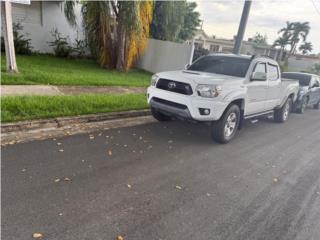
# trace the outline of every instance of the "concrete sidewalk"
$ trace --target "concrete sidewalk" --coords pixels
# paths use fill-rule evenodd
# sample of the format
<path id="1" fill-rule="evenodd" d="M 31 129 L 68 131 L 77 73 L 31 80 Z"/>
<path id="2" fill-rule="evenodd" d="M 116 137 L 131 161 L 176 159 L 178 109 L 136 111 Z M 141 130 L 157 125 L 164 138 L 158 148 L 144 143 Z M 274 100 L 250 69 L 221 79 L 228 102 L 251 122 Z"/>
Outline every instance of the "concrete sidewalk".
<path id="1" fill-rule="evenodd" d="M 101 86 L 103 87 L 95 86 L 63 86 L 41 85 L 1 85 L 1 96 L 11 96 L 34 95 L 43 95 L 47 96 L 66 95 L 70 95 L 93 94 L 118 94 L 139 93 L 146 93 L 146 87 L 134 87 L 112 86 Z"/>

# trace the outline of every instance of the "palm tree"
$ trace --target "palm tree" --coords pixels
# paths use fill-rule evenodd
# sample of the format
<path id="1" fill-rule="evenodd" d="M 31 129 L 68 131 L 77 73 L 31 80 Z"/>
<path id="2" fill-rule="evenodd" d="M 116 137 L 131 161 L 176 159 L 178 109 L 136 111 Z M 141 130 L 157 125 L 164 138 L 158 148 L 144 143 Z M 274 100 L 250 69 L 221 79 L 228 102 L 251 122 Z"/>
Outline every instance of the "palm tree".
<path id="1" fill-rule="evenodd" d="M 92 54 L 95 56 L 102 67 L 115 68 L 119 70 L 125 71 L 129 69 L 135 60 L 144 50 L 149 36 L 149 28 L 152 17 L 152 10 L 153 8 L 152 1 L 119 1 L 115 0 L 103 1 L 88 1 L 82 1 L 82 6 L 83 24 Z M 72 21 L 74 14 L 74 2 L 72 3 L 65 4 L 65 14 L 70 23 L 74 24 Z"/>
<path id="2" fill-rule="evenodd" d="M 302 53 L 303 55 L 307 54 L 307 53 L 312 51 L 313 50 L 313 46 L 311 42 L 304 42 L 301 46 L 300 44 L 299 50 L 303 52 Z"/>
<path id="3" fill-rule="evenodd" d="M 291 36 L 291 46 L 290 53 L 293 54 L 296 52 L 296 48 L 299 43 L 302 39 L 303 42 L 305 42 L 310 31 L 310 27 L 309 22 L 294 22 Z"/>

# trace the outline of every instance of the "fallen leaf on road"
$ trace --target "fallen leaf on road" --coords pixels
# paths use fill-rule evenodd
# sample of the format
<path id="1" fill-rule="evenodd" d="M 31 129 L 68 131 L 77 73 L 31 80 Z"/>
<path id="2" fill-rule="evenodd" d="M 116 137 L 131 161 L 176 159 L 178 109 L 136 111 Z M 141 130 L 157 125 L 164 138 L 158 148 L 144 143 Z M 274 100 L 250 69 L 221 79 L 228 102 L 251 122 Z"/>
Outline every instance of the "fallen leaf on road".
<path id="1" fill-rule="evenodd" d="M 109 157 L 110 156 L 112 155 L 112 151 L 110 149 L 108 152 Z"/>
<path id="2" fill-rule="evenodd" d="M 278 182 L 280 180 L 277 178 L 273 178 L 273 182 Z"/>
<path id="3" fill-rule="evenodd" d="M 59 149 L 59 152 L 64 152 L 64 150 L 63 149 Z"/>
<path id="4" fill-rule="evenodd" d="M 71 179 L 67 177 L 66 178 L 65 176 L 64 181 L 71 181 Z"/>
<path id="5" fill-rule="evenodd" d="M 124 238 L 123 237 L 119 235 L 118 237 L 117 235 L 117 240 L 124 240 Z"/>
<path id="6" fill-rule="evenodd" d="M 39 239 L 43 237 L 43 234 L 39 233 L 33 233 L 33 235 L 32 235 L 34 239 Z"/>
<path id="7" fill-rule="evenodd" d="M 57 183 L 58 182 L 60 182 L 60 180 L 61 179 L 57 178 L 53 181 Z"/>
<path id="8" fill-rule="evenodd" d="M 177 185 L 178 186 L 175 186 L 176 189 L 181 190 L 182 190 L 182 187 Z"/>

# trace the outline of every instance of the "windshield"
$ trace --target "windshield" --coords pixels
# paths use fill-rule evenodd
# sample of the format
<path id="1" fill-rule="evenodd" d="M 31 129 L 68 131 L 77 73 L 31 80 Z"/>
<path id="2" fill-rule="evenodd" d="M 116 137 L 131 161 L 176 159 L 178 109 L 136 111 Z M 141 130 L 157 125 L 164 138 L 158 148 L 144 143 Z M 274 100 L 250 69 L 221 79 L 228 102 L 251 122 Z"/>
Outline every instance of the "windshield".
<path id="1" fill-rule="evenodd" d="M 206 56 L 199 59 L 191 65 L 187 70 L 204 72 L 213 73 L 232 76 L 239 77 L 245 77 L 246 74 L 250 64 L 250 59 L 243 58 L 239 57 L 213 56 Z"/>
<path id="2" fill-rule="evenodd" d="M 299 84 L 302 86 L 309 86 L 311 80 L 311 76 L 306 74 L 300 73 L 283 73 L 282 76 L 282 78 L 286 78 L 290 79 L 299 80 Z"/>

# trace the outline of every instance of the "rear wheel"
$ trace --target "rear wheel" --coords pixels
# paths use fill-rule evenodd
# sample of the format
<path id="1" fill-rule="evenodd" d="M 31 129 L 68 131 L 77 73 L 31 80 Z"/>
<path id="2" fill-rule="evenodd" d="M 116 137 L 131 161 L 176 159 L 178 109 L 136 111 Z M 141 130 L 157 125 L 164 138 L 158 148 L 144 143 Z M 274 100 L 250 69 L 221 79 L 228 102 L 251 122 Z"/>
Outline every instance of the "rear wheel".
<path id="1" fill-rule="evenodd" d="M 235 135 L 239 126 L 241 116 L 239 107 L 236 105 L 231 105 L 224 114 L 221 118 L 221 119 L 212 123 L 212 127 L 211 132 L 213 140 L 220 143 L 228 143 Z"/>
<path id="2" fill-rule="evenodd" d="M 170 117 L 166 115 L 161 113 L 155 109 L 153 108 L 151 108 L 151 112 L 154 118 L 159 121 L 167 121 L 171 120 L 171 117 Z"/>
<path id="3" fill-rule="evenodd" d="M 292 108 L 292 99 L 290 98 L 288 98 L 284 105 L 279 109 L 276 109 L 274 112 L 274 120 L 277 122 L 282 123 L 287 121 Z"/>

